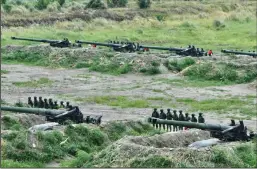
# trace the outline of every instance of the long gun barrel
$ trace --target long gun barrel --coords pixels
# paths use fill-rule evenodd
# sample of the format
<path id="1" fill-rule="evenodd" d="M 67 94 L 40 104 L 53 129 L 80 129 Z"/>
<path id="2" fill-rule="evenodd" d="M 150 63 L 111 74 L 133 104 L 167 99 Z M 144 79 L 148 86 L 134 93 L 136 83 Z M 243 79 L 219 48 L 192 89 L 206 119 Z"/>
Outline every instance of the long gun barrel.
<path id="1" fill-rule="evenodd" d="M 82 113 L 77 106 L 72 107 L 68 110 L 64 109 L 65 110 L 59 110 L 49 109 L 37 108 L 19 107 L 15 107 L 1 106 L 1 111 L 6 111 L 15 112 L 32 114 L 36 114 L 40 115 L 45 116 L 47 121 L 56 122 L 62 124 L 66 121 L 64 120 L 70 120 L 76 123 L 82 123 L 84 122 L 89 123 L 93 123 L 98 125 L 102 122 L 101 121 L 102 116 L 97 116 L 93 117 L 87 116 L 87 119 L 84 119 Z"/>
<path id="2" fill-rule="evenodd" d="M 224 53 L 228 53 L 242 55 L 247 55 L 255 57 L 257 56 L 257 53 L 255 51 L 251 52 L 246 52 L 240 51 L 234 50 L 236 51 L 232 50 L 228 50 L 222 49 L 221 52 Z"/>
<path id="3" fill-rule="evenodd" d="M 199 129 L 206 130 L 210 131 L 212 137 L 218 138 L 225 141 L 247 141 L 257 135 L 251 132 L 250 135 L 247 135 L 247 127 L 245 127 L 243 121 L 240 121 L 240 124 L 232 126 L 230 125 L 213 124 L 203 123 L 197 123 L 185 121 L 167 120 L 160 119 L 151 117 L 149 119 L 148 117 L 148 122 L 152 122 L 156 124 L 164 124 L 169 125 L 180 126 L 190 128 L 194 128 Z"/>
<path id="4" fill-rule="evenodd" d="M 118 44 L 106 43 L 92 42 L 88 41 L 83 41 L 78 40 L 74 41 L 77 43 L 86 44 L 96 45 L 110 47 L 119 47 L 122 45 Z"/>
<path id="5" fill-rule="evenodd" d="M 42 115 L 44 116 L 49 114 L 56 115 L 61 114 L 67 111 L 65 110 L 53 110 L 49 109 L 35 108 L 19 107 L 15 107 L 1 106 L 1 110 L 4 111 L 18 112 L 22 113 L 37 114 Z"/>
<path id="6" fill-rule="evenodd" d="M 152 46 L 138 45 L 138 50 L 149 51 L 149 49 L 164 50 L 171 51 L 169 52 L 174 52 L 179 55 L 190 56 L 203 56 L 208 54 L 202 49 L 200 51 L 199 48 L 195 48 L 193 45 L 191 48 L 190 44 L 188 48 L 181 48 L 165 47 Z"/>
<path id="7" fill-rule="evenodd" d="M 92 42 L 86 41 L 76 40 L 75 42 L 79 44 L 89 44 L 94 45 L 95 48 L 97 45 L 101 46 L 112 47 L 113 49 L 113 50 L 121 52 L 135 52 L 137 50 L 137 46 L 133 43 L 122 44 L 116 43 L 106 43 Z"/>
<path id="8" fill-rule="evenodd" d="M 38 39 L 25 38 L 11 37 L 11 39 L 16 40 L 21 40 L 32 41 L 39 42 L 48 43 L 51 45 L 49 46 L 62 48 L 67 47 L 81 47 L 81 44 L 75 44 L 77 43 L 72 44 L 67 38 L 65 38 L 62 40 L 54 40 Z"/>
<path id="9" fill-rule="evenodd" d="M 53 40 L 39 39 L 25 38 L 24 38 L 12 37 L 10 38 L 14 40 L 18 40 L 33 41 L 37 42 L 50 43 L 56 43 L 60 42 L 57 40 Z"/>
<path id="10" fill-rule="evenodd" d="M 142 49 L 152 49 L 161 50 L 176 51 L 182 51 L 185 49 L 179 48 L 174 48 L 164 47 L 152 46 L 148 46 L 140 45 L 139 48 Z"/>

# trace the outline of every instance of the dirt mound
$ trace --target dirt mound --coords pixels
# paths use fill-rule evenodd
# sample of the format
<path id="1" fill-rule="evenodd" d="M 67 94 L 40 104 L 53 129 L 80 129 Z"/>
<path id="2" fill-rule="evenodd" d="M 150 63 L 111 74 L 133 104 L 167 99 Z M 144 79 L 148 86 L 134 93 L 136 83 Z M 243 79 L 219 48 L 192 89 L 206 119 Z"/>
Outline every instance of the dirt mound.
<path id="1" fill-rule="evenodd" d="M 205 131 L 197 130 L 191 130 L 189 131 L 173 133 L 165 133 L 160 135 L 148 136 L 126 136 L 109 146 L 95 157 L 96 161 L 99 160 L 101 161 L 95 163 L 95 167 L 130 167 L 129 163 L 135 159 L 140 158 L 145 158 L 149 156 L 155 155 L 166 156 L 172 156 L 173 153 L 178 155 L 185 150 L 187 150 L 186 146 L 191 143 L 196 141 L 210 138 L 209 132 Z M 193 150 L 188 150 L 189 154 L 193 152 Z M 99 162 L 101 165 L 99 166 Z"/>
<path id="2" fill-rule="evenodd" d="M 92 167 L 122 167 L 131 168 L 129 167 L 138 168 L 157 168 L 200 167 L 222 167 L 231 165 L 232 166 L 249 166 L 249 164 L 241 159 L 243 157 L 235 155 L 235 153 L 245 147 L 252 153 L 254 152 L 251 148 L 255 143 L 225 143 L 208 148 L 199 149 L 197 150 L 186 147 L 180 147 L 196 141 L 210 138 L 208 132 L 199 130 L 191 130 L 191 131 L 172 133 L 168 133 L 147 137 L 140 136 L 136 137 L 128 136 L 117 141 L 103 150 L 94 157 Z M 218 159 L 220 158 L 224 159 L 221 161 Z"/>

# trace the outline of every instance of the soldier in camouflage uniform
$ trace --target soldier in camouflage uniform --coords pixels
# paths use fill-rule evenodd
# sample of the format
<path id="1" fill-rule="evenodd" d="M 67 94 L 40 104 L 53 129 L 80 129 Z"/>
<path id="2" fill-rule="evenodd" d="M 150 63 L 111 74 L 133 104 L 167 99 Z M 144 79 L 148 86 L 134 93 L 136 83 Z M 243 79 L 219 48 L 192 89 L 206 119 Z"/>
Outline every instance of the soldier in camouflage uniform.
<path id="1" fill-rule="evenodd" d="M 163 110 L 162 108 L 160 111 L 160 119 L 166 120 L 164 119 L 166 119 L 166 115 Z M 163 124 L 163 128 L 165 131 L 165 124 Z M 159 124 L 159 128 L 161 129 L 161 124 Z"/>
<path id="2" fill-rule="evenodd" d="M 34 107 L 36 107 L 37 109 L 38 105 L 37 97 L 34 97 Z"/>
<path id="3" fill-rule="evenodd" d="M 152 114 L 152 117 L 157 118 L 159 118 L 159 114 L 156 107 L 155 109 L 154 107 L 154 110 Z M 154 119 L 152 120 L 153 124 L 153 128 L 154 127 L 158 128 L 158 124 L 156 124 L 156 119 Z"/>
<path id="4" fill-rule="evenodd" d="M 173 120 L 176 120 L 177 122 L 178 118 L 177 111 L 175 110 L 173 110 Z M 177 125 L 173 125 L 173 131 L 177 131 L 178 129 L 177 130 Z"/>
<path id="5" fill-rule="evenodd" d="M 166 114 L 167 120 L 172 120 L 172 118 L 173 118 L 171 113 L 169 108 L 168 110 L 167 108 L 167 116 Z M 171 125 L 167 125 L 167 132 L 168 130 L 172 131 L 172 129 Z"/>
<path id="6" fill-rule="evenodd" d="M 204 123 L 205 121 L 205 120 L 202 115 L 202 113 L 199 113 L 198 122 L 200 123 Z"/>
<path id="7" fill-rule="evenodd" d="M 192 114 L 191 122 L 196 122 L 197 124 L 197 117 L 196 119 L 195 114 Z"/>
<path id="8" fill-rule="evenodd" d="M 41 96 L 39 98 L 39 106 L 37 107 L 41 108 L 44 108 L 44 102 Z"/>
<path id="9" fill-rule="evenodd" d="M 31 97 L 28 97 L 28 105 L 31 107 L 33 107 L 33 103 Z"/>
<path id="10" fill-rule="evenodd" d="M 190 118 L 188 113 L 186 113 L 185 116 L 185 121 L 190 122 L 191 118 Z M 185 130 L 188 130 L 189 127 L 185 127 Z"/>
<path id="11" fill-rule="evenodd" d="M 182 110 L 179 110 L 179 119 L 177 120 L 181 121 L 185 121 L 185 118 L 182 112 Z M 179 126 L 179 130 L 183 130 L 183 126 Z"/>

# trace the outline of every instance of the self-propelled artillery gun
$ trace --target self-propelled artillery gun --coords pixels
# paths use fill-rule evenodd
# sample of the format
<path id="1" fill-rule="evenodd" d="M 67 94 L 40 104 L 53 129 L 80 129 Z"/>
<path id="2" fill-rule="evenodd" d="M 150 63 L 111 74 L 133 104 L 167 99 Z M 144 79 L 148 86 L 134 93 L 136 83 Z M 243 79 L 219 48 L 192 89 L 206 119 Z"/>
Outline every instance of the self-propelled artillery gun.
<path id="1" fill-rule="evenodd" d="M 229 125 L 214 124 L 204 123 L 199 123 L 184 121 L 168 120 L 164 120 L 157 118 L 150 117 L 148 118 L 148 122 L 149 122 L 157 124 L 162 124 L 180 126 L 190 128 L 192 128 L 206 130 L 210 131 L 211 136 L 215 138 L 217 138 L 223 141 L 249 141 L 249 140 L 257 137 L 257 134 L 252 133 L 254 132 L 247 133 L 247 127 L 245 126 L 244 125 L 243 121 L 238 121 L 240 122 L 239 124 L 235 124 L 234 120 L 231 120 L 231 124 Z"/>
<path id="2" fill-rule="evenodd" d="M 87 116 L 85 119 L 82 113 L 77 106 L 71 106 L 67 109 L 60 109 L 54 110 L 56 109 L 35 108 L 25 107 L 17 107 L 1 106 L 1 111 L 6 111 L 22 113 L 30 114 L 34 114 L 38 115 L 45 116 L 46 121 L 55 122 L 59 122 L 57 123 L 62 124 L 67 120 L 69 120 L 75 123 L 91 123 L 99 125 L 101 122 L 101 120 L 102 116 L 94 116 L 96 117 Z"/>
<path id="3" fill-rule="evenodd" d="M 81 47 L 81 44 L 73 43 L 72 43 L 66 38 L 65 38 L 62 40 L 54 40 L 38 39 L 25 38 L 11 37 L 11 39 L 16 40 L 32 41 L 36 42 L 49 43 L 51 47 L 65 48 L 70 47 Z"/>
<path id="4" fill-rule="evenodd" d="M 188 56 L 199 57 L 203 56 L 207 56 L 207 52 L 204 51 L 203 48 L 199 49 L 200 48 L 195 48 L 195 46 L 193 46 L 189 45 L 188 48 L 182 48 L 166 47 L 152 46 L 138 45 L 138 48 L 139 50 L 148 51 L 151 49 L 160 50 L 164 50 L 172 52 L 174 52 L 179 55 Z"/>
<path id="5" fill-rule="evenodd" d="M 111 41 L 107 43 L 94 42 L 86 41 L 76 40 L 75 42 L 79 44 L 89 44 L 93 46 L 93 47 L 100 46 L 110 47 L 113 48 L 114 51 L 123 52 L 133 52 L 137 51 L 137 45 L 135 43 L 129 42 L 121 42 L 121 43 L 113 41 L 113 42 Z"/>

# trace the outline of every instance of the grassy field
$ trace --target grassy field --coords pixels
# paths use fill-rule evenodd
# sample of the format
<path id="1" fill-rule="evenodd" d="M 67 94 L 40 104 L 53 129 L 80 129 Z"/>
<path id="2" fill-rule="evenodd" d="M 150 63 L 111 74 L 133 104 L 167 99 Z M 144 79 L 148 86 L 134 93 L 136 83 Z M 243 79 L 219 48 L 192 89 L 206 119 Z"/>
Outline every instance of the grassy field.
<path id="1" fill-rule="evenodd" d="M 107 10 L 121 14 L 125 12 L 129 9 L 134 9 L 134 12 L 141 12 L 150 13 L 148 17 L 144 18 L 136 15 L 133 20 L 125 20 L 120 22 L 113 20 L 109 20 L 105 18 L 97 18 L 88 22 L 77 19 L 71 21 L 58 22 L 53 25 L 36 25 L 22 28 L 16 27 L 7 28 L 2 30 L 2 45 L 15 44 L 23 45 L 34 44 L 39 44 L 34 42 L 16 41 L 10 39 L 11 36 L 50 39 L 62 39 L 66 37 L 73 41 L 77 40 L 98 41 L 103 42 L 109 40 L 129 40 L 151 45 L 182 47 L 192 44 L 205 49 L 212 49 L 216 52 L 220 52 L 220 48 L 252 50 L 256 49 L 255 28 L 256 22 L 254 10 L 253 6 L 255 2 L 251 1 L 244 3 L 239 3 L 233 4 L 232 1 L 214 1 L 216 2 L 205 1 L 201 3 L 197 2 L 188 2 L 164 1 L 161 3 L 153 3 L 151 9 L 147 10 L 139 10 L 132 4 L 128 8 L 110 9 Z M 11 14 L 4 14 L 11 18 Z"/>

